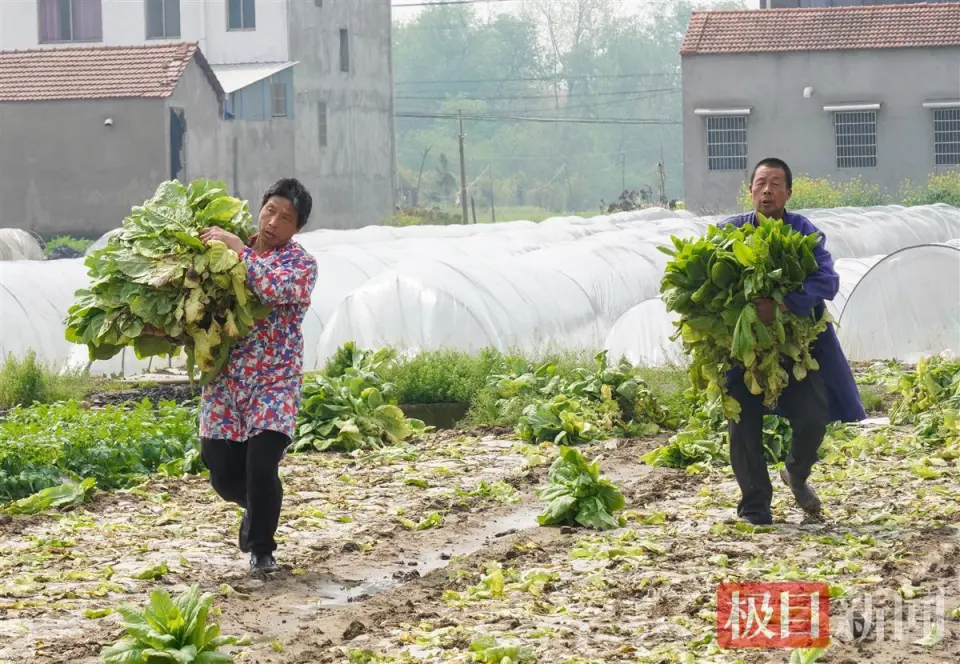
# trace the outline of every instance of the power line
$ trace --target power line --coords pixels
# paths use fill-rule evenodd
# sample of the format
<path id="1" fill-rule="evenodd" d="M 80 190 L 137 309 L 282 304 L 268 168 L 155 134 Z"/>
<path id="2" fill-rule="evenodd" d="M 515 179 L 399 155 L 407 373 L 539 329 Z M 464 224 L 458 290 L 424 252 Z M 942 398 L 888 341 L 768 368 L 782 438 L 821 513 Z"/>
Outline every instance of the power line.
<path id="1" fill-rule="evenodd" d="M 596 102 L 589 102 L 571 103 L 562 105 L 559 110 L 564 111 L 583 109 L 592 109 L 606 107 L 628 103 L 635 103 L 670 94 L 674 94 L 680 92 L 679 88 L 662 92 L 648 94 L 623 99 L 619 99 Z M 559 109 L 550 106 L 542 106 L 539 108 L 517 108 L 505 109 L 509 112 L 515 114 L 530 114 L 553 113 Z M 433 109 L 426 109 L 408 108 L 403 110 L 407 112 L 429 112 Z M 547 102 L 548 98 L 541 101 Z M 584 96 L 581 99 L 588 97 Z"/>
<path id="2" fill-rule="evenodd" d="M 570 99 L 636 95 L 650 93 L 668 92 L 679 91 L 678 87 L 670 87 L 666 88 L 654 88 L 643 90 L 615 91 L 580 94 L 563 94 L 561 99 Z M 479 101 L 494 100 L 504 100 L 549 99 L 555 99 L 557 95 L 553 94 L 541 94 L 537 95 L 482 95 L 475 97 L 466 94 L 466 99 Z M 395 95 L 393 99 L 402 100 L 432 100 L 445 101 L 457 98 L 449 95 L 443 96 Z"/>
<path id="3" fill-rule="evenodd" d="M 436 0 L 432 2 L 428 1 L 424 2 L 396 4 L 392 4 L 392 8 L 419 7 L 445 6 L 452 5 L 468 5 L 495 2 L 515 2 L 521 0 Z"/>
<path id="4" fill-rule="evenodd" d="M 556 154 L 551 154 L 520 156 L 485 156 L 479 161 L 546 161 L 587 159 L 619 156 L 623 154 L 633 155 L 650 152 L 652 148 L 648 145 L 638 148 L 628 148 L 606 152 L 574 153 L 566 155 Z M 398 149 L 398 151 L 407 154 L 421 156 L 422 150 L 410 147 Z"/>
<path id="5" fill-rule="evenodd" d="M 679 76 L 679 72 L 651 72 L 647 73 L 627 74 L 602 74 L 570 76 L 559 74 L 548 76 L 538 76 L 503 78 L 457 79 L 425 80 L 403 80 L 395 81 L 395 85 L 433 85 L 449 83 L 489 83 L 522 82 L 540 81 L 555 82 L 590 79 L 590 80 L 647 78 Z"/>
<path id="6" fill-rule="evenodd" d="M 609 125 L 681 125 L 680 120 L 649 118 L 572 118 L 540 117 L 505 115 L 462 115 L 463 119 L 478 121 L 504 121 L 550 123 L 594 124 Z M 408 112 L 395 112 L 395 117 L 410 118 L 443 119 L 457 119 L 459 115 L 450 113 Z"/>

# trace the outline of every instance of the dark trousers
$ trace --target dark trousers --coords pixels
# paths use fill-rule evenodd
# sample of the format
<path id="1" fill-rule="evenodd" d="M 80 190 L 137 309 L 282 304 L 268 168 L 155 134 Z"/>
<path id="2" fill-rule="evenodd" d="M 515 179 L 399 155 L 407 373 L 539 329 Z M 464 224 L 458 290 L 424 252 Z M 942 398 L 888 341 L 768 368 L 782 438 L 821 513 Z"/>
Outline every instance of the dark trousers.
<path id="1" fill-rule="evenodd" d="M 740 422 L 729 421 L 730 459 L 742 495 L 737 512 L 739 516 L 767 515 L 771 512 L 772 487 L 765 458 L 762 437 L 762 427 L 764 412 L 762 397 L 751 394 L 741 379 L 730 386 L 730 393 L 741 405 Z M 785 461 L 786 468 L 795 479 L 805 481 L 809 476 L 813 465 L 818 459 L 818 452 L 829 422 L 829 406 L 826 386 L 820 371 L 811 372 L 801 381 L 791 380 L 780 396 L 777 410 L 789 420 L 792 430 L 792 449 Z"/>
<path id="2" fill-rule="evenodd" d="M 253 553 L 262 554 L 272 553 L 277 547 L 274 536 L 278 526 L 283 494 L 278 468 L 285 449 L 290 442 L 288 437 L 276 431 L 265 431 L 244 442 L 238 442 L 204 438 L 201 442 L 201 459 L 210 471 L 211 484 L 219 496 L 244 508 L 249 520 L 249 535 L 247 539 Z"/>

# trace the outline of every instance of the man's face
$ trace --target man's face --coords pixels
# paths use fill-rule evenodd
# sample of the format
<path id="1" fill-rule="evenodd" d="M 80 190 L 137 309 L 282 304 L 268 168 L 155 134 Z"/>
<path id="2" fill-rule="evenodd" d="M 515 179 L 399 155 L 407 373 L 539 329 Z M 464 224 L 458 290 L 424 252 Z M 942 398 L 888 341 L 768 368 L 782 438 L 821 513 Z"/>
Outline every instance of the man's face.
<path id="1" fill-rule="evenodd" d="M 296 210 L 288 199 L 278 196 L 273 196 L 267 200 L 261 209 L 259 215 L 258 227 L 261 241 L 269 248 L 281 246 L 290 240 L 298 230 L 298 215 Z"/>
<path id="2" fill-rule="evenodd" d="M 791 190 L 786 187 L 786 177 L 784 171 L 780 168 L 763 165 L 756 170 L 751 187 L 751 194 L 755 209 L 767 216 L 779 217 L 783 213 L 785 206 L 791 195 Z"/>

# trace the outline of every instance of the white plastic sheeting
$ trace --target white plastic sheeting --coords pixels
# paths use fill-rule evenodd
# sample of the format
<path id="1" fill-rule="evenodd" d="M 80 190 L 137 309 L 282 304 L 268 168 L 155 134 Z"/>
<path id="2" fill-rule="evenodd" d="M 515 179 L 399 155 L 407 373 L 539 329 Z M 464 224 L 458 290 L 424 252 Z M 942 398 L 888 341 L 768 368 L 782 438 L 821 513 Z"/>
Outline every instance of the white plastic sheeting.
<path id="1" fill-rule="evenodd" d="M 25 260 L 40 261 L 44 260 L 44 253 L 37 240 L 31 233 L 20 229 L 4 228 L 0 230 L 0 261 L 18 261 Z"/>
<path id="2" fill-rule="evenodd" d="M 105 247 L 111 237 L 119 233 L 121 229 L 117 228 L 118 229 L 113 229 L 105 233 L 90 245 L 85 252 L 85 255 L 89 255 L 95 251 Z"/>
<path id="3" fill-rule="evenodd" d="M 72 284 L 88 284 L 83 259 L 63 259 L 54 262 L 24 261 L 5 263 L 0 266 L 0 358 L 6 358 L 10 352 L 21 358 L 32 348 L 44 362 L 61 366 L 75 346 L 64 339 L 63 319 L 74 300 Z"/>
<path id="4" fill-rule="evenodd" d="M 845 352 L 851 360 L 897 359 L 909 363 L 927 355 L 960 350 L 960 248 L 943 244 L 911 247 L 891 254 L 879 261 L 862 277 L 849 295 L 839 319 L 838 335 Z"/>
<path id="5" fill-rule="evenodd" d="M 660 360 L 662 332 L 670 329 L 657 295 L 665 257 L 655 247 L 669 242 L 669 235 L 696 236 L 720 218 L 697 218 L 688 211 L 649 209 L 588 218 L 556 217 L 540 223 L 516 222 L 462 226 L 369 227 L 352 231 L 319 230 L 302 234 L 297 238 L 318 260 L 319 276 L 305 324 L 305 367 L 317 369 L 341 342 L 351 339 L 368 346 L 390 345 L 417 348 L 451 347 L 475 350 L 483 346 L 530 349 L 547 345 L 598 348 L 622 330 L 620 348 L 628 348 L 631 337 L 651 346 L 640 355 Z M 1 320 L 0 349 L 20 354 L 32 346 L 50 363 L 64 363 L 71 355 L 78 366 L 86 365 L 86 349 L 64 342 L 62 321 L 77 289 L 88 284 L 81 258 L 25 266 L 24 262 L 0 264 Z M 848 297 L 855 281 L 881 256 L 915 244 L 945 242 L 960 238 L 960 210 L 940 205 L 914 208 L 888 207 L 811 211 L 806 214 L 825 232 L 842 276 L 841 298 Z M 147 367 L 127 352 L 124 357 L 93 365 L 94 373 L 133 373 Z M 633 310 L 648 299 L 654 303 Z"/>
<path id="6" fill-rule="evenodd" d="M 482 346 L 529 350 L 552 346 L 571 348 L 603 346 L 614 323 L 634 305 L 656 296 L 665 259 L 655 245 L 667 243 L 669 234 L 699 234 L 719 218 L 683 218 L 676 216 L 653 221 L 616 223 L 619 229 L 522 254 L 502 255 L 492 260 L 481 257 L 462 262 L 443 257 L 399 263 L 352 291 L 333 311 L 316 348 L 316 362 L 321 362 L 347 339 L 371 347 L 390 345 L 414 350 L 450 347 L 473 351 Z M 960 209 L 939 205 L 914 208 L 895 206 L 862 209 L 842 208 L 833 216 L 829 210 L 809 212 L 816 225 L 827 235 L 828 247 L 836 259 L 886 254 L 919 242 L 943 242 L 960 234 Z M 643 342 L 644 353 L 658 358 L 660 339 L 652 347 Z M 862 273 L 867 266 L 850 265 L 849 271 Z M 647 265 L 632 257 L 640 255 Z"/>
<path id="7" fill-rule="evenodd" d="M 827 308 L 838 323 L 838 335 L 849 360 L 864 361 L 891 359 L 912 362 L 923 356 L 960 349 L 960 242 L 935 245 L 919 245 L 902 249 L 887 256 L 873 256 L 861 259 L 840 259 L 835 266 L 840 278 L 840 289 L 834 300 L 827 302 Z M 676 318 L 657 296 L 630 308 L 612 327 L 603 345 L 613 357 L 624 356 L 636 365 L 661 366 L 686 363 L 681 343 L 670 340 Z"/>
<path id="8" fill-rule="evenodd" d="M 674 323 L 679 319 L 676 315 L 668 311 L 660 297 L 648 299 L 632 307 L 617 320 L 608 333 L 604 345 L 612 359 L 627 358 L 633 365 L 656 367 L 687 364 L 687 358 L 679 341 L 671 341 L 671 337 L 676 330 Z"/>

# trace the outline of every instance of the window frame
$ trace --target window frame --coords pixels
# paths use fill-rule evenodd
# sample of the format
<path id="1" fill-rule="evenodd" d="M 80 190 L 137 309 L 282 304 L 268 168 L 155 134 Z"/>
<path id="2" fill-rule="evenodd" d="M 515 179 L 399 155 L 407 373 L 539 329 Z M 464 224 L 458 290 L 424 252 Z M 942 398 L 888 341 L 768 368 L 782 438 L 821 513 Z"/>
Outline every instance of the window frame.
<path id="1" fill-rule="evenodd" d="M 879 163 L 878 154 L 878 109 L 855 109 L 845 110 L 839 109 L 833 111 L 834 141 L 834 153 L 836 168 L 840 170 L 877 168 Z M 872 126 L 872 142 L 862 143 L 849 143 L 842 146 L 841 137 L 845 138 L 870 136 L 870 133 L 856 133 L 849 131 L 845 134 L 841 132 L 841 127 L 856 127 L 858 126 Z M 864 148 L 872 148 L 872 154 L 861 154 Z M 846 150 L 848 154 L 841 154 L 842 149 Z M 840 122 L 843 118 L 850 121 Z"/>
<path id="2" fill-rule="evenodd" d="M 749 139 L 748 134 L 748 122 L 749 114 L 726 114 L 706 115 L 705 120 L 705 145 L 707 161 L 707 171 L 712 173 L 735 172 L 745 172 L 748 168 Z M 711 142 L 711 133 L 727 134 L 742 133 L 743 141 L 723 141 Z M 731 154 L 711 155 L 711 148 L 721 146 L 729 148 L 742 146 L 742 154 Z M 731 125 L 740 120 L 743 126 L 723 126 L 724 124 Z M 720 126 L 711 127 L 712 123 Z M 728 162 L 733 165 L 725 166 Z"/>
<path id="3" fill-rule="evenodd" d="M 339 65 L 341 73 L 350 73 L 350 40 L 348 28 L 339 28 Z"/>
<path id="4" fill-rule="evenodd" d="M 285 118 L 289 117 L 289 97 L 286 83 L 282 81 L 269 81 L 270 99 L 270 114 L 271 118 Z M 283 110 L 282 114 L 277 112 L 276 105 L 281 98 L 283 100 Z M 277 89 L 281 89 L 283 93 L 282 97 L 279 97 L 275 94 Z"/>
<path id="5" fill-rule="evenodd" d="M 933 137 L 934 167 L 947 167 L 960 166 L 960 105 L 951 107 L 933 108 L 932 123 Z M 938 123 L 953 124 L 954 127 L 938 130 Z M 954 135 L 948 139 L 938 141 L 938 134 Z M 942 145 L 953 151 L 945 151 L 941 152 L 937 149 Z M 952 158 L 953 162 L 940 160 L 942 156 Z M 940 114 L 953 117 L 938 118 Z"/>
<path id="6" fill-rule="evenodd" d="M 328 130 L 329 126 L 328 115 L 328 107 L 326 101 L 318 101 L 318 142 L 320 148 L 326 148 L 328 145 Z"/>
<path id="7" fill-rule="evenodd" d="M 144 0 L 145 30 L 145 40 L 161 40 L 182 39 L 182 5 L 180 0 Z M 150 36 L 150 17 L 149 6 L 152 1 L 160 2 L 162 9 L 162 36 Z M 177 34 L 173 35 L 169 34 L 167 26 L 168 17 L 167 14 L 167 3 L 176 3 L 178 23 L 177 28 Z"/>
<path id="8" fill-rule="evenodd" d="M 70 38 L 65 40 L 60 38 L 52 39 L 43 39 L 43 4 L 42 0 L 36 0 L 37 13 L 38 41 L 38 45 L 57 44 L 90 43 L 103 43 L 103 4 L 102 0 L 89 0 L 98 2 L 100 8 L 100 12 L 99 36 L 90 38 L 78 39 L 74 37 L 75 28 L 73 19 L 77 0 L 68 0 L 69 12 L 68 23 L 70 30 Z M 57 0 L 48 0 L 48 2 L 52 2 L 55 6 L 59 7 Z"/>
<path id="9" fill-rule="evenodd" d="M 244 11 L 244 0 L 226 0 L 225 4 L 226 18 L 226 31 L 231 32 L 256 31 L 257 27 L 256 22 L 257 15 L 256 0 L 250 0 L 253 8 L 253 17 L 251 26 L 246 26 L 246 17 Z M 230 21 L 231 15 L 231 3 L 237 2 L 239 9 L 241 27 L 231 27 Z"/>

